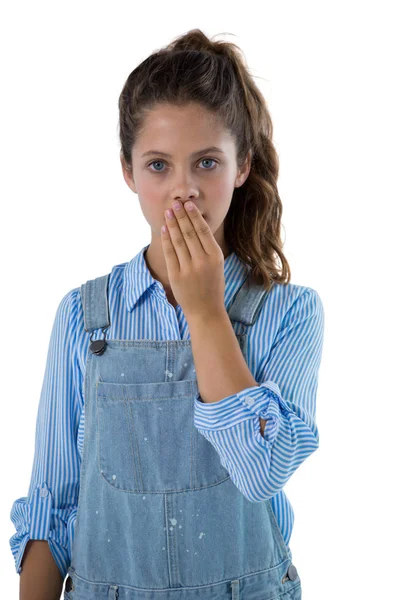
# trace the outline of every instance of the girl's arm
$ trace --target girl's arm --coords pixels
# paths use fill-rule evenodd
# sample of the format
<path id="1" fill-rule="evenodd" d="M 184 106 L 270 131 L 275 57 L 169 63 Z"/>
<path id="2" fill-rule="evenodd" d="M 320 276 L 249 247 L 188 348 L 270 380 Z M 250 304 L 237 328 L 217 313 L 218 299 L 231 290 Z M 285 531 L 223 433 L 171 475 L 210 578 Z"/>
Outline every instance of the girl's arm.
<path id="1" fill-rule="evenodd" d="M 220 455 L 222 464 L 229 472 L 233 482 L 249 501 L 258 502 L 272 498 L 280 491 L 297 468 L 319 445 L 319 434 L 315 419 L 318 376 L 322 352 L 324 328 L 324 310 L 320 296 L 314 289 L 303 287 L 285 314 L 271 348 L 266 347 L 257 369 L 253 386 L 243 355 L 236 340 L 229 330 L 228 320 L 223 319 L 217 328 L 211 320 L 209 325 L 197 322 L 191 329 L 192 344 L 197 376 L 199 383 L 199 392 L 195 400 L 194 424 L 202 435 L 211 442 Z M 260 418 L 266 421 L 263 436 L 260 431 Z M 270 322 L 269 315 L 262 313 L 266 323 Z M 230 347 L 224 347 L 224 340 Z"/>
<path id="2" fill-rule="evenodd" d="M 10 546 L 14 557 L 17 574 L 22 574 L 22 560 L 25 556 L 29 541 L 29 559 L 24 576 L 23 590 L 29 590 L 31 566 L 34 561 L 38 574 L 52 572 L 53 563 L 49 561 L 49 550 L 59 570 L 60 578 L 65 578 L 70 562 L 71 545 L 79 492 L 80 474 L 80 458 L 78 448 L 78 431 L 83 405 L 81 394 L 81 374 L 77 359 L 76 331 L 77 327 L 77 295 L 79 291 L 76 287 L 64 296 L 57 309 L 50 338 L 45 371 L 37 414 L 34 457 L 28 494 L 16 500 L 13 504 L 10 516 L 17 532 L 10 539 Z M 39 565 L 41 558 L 45 563 Z"/>

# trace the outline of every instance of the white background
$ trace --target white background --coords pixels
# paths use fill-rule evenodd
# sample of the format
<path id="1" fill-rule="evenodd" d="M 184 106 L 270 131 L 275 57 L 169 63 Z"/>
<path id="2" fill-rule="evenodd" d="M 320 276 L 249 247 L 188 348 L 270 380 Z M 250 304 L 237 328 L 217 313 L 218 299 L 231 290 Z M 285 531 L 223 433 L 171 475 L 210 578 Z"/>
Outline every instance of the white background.
<path id="1" fill-rule="evenodd" d="M 193 27 L 240 46 L 272 113 L 274 138 L 280 159 L 279 191 L 283 204 L 284 251 L 292 271 L 292 282 L 317 289 L 325 306 L 325 335 L 317 404 L 320 447 L 296 471 L 285 488 L 296 515 L 290 546 L 301 579 L 304 600 L 395 597 L 398 592 L 399 497 L 394 491 L 399 475 L 397 433 L 399 394 L 398 208 L 399 202 L 399 35 L 394 2 L 254 2 L 97 2 L 10 2 L 2 5 L 0 17 L 1 83 L 1 192 L 2 417 L 1 422 L 2 482 L 0 500 L 2 596 L 18 599 L 19 581 L 8 540 L 15 533 L 9 515 L 14 499 L 27 494 L 34 450 L 35 423 L 51 328 L 60 299 L 71 289 L 92 278 L 110 271 L 113 265 L 128 261 L 150 240 L 150 230 L 140 210 L 139 201 L 123 180 L 119 158 L 118 123 L 118 96 L 129 73 L 150 54 Z"/>

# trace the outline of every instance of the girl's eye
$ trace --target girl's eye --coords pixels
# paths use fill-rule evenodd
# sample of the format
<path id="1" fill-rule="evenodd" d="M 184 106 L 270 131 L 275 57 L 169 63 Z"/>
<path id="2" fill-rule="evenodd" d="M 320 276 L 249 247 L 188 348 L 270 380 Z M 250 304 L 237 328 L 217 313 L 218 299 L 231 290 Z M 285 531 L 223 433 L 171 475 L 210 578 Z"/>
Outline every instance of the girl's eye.
<path id="1" fill-rule="evenodd" d="M 154 164 L 160 163 L 164 163 L 164 161 L 160 160 L 155 160 L 148 164 L 148 168 L 149 167 Z M 218 164 L 217 161 L 211 158 L 205 158 L 200 161 L 200 162 L 211 161 Z M 158 169 L 152 170 L 154 169 L 150 169 L 151 171 L 156 172 L 163 172 L 162 170 Z M 214 168 L 210 168 L 202 169 L 203 170 L 214 170 L 215 166 Z"/>

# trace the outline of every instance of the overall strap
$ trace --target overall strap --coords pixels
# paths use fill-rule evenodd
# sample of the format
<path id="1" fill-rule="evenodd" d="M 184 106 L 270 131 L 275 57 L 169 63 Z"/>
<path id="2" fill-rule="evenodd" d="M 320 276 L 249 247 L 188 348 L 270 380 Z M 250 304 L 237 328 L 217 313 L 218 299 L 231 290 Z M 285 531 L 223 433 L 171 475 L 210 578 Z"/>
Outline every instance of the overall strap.
<path id="1" fill-rule="evenodd" d="M 254 325 L 270 290 L 266 290 L 262 285 L 250 281 L 250 274 L 249 272 L 246 278 L 235 294 L 227 310 L 228 313 L 231 320 L 240 322 L 244 325 Z"/>
<path id="2" fill-rule="evenodd" d="M 101 328 L 106 328 L 110 326 L 108 295 L 108 286 L 110 273 L 88 281 L 81 285 L 81 296 L 84 315 L 84 327 L 86 332 L 92 332 L 96 329 Z"/>

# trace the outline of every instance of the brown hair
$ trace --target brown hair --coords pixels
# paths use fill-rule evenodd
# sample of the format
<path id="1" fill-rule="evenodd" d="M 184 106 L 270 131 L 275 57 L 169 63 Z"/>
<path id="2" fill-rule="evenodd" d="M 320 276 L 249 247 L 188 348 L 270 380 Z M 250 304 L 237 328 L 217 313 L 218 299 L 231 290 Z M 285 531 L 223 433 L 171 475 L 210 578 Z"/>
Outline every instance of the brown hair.
<path id="1" fill-rule="evenodd" d="M 247 155 L 251 151 L 251 167 L 249 175 L 242 186 L 234 190 L 230 207 L 224 221 L 224 234 L 228 247 L 235 251 L 240 260 L 249 266 L 251 280 L 269 289 L 274 281 L 283 284 L 289 283 L 291 275 L 289 265 L 283 253 L 280 232 L 282 205 L 277 188 L 279 165 L 278 155 L 272 140 L 273 129 L 272 122 L 265 100 L 249 72 L 239 47 L 235 44 L 221 41 L 211 41 L 200 29 L 194 29 L 176 39 L 166 47 L 152 54 L 129 74 L 119 98 L 119 132 L 122 156 L 128 169 L 132 169 L 131 150 L 142 129 L 145 115 L 158 104 L 164 103 L 178 105 L 196 102 L 218 116 L 236 140 L 236 157 L 238 168 L 242 168 Z M 278 256 L 281 262 L 281 272 L 276 262 Z"/>

